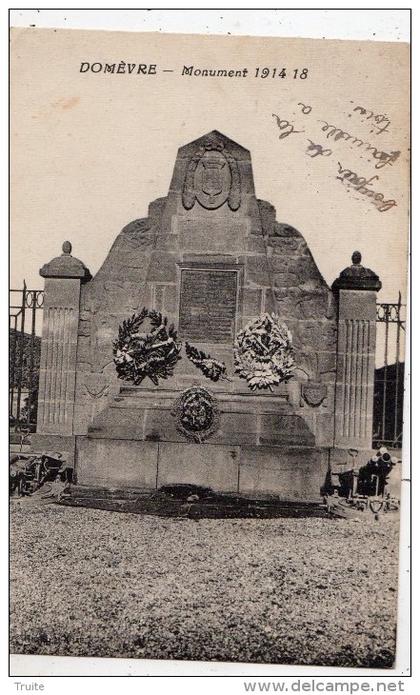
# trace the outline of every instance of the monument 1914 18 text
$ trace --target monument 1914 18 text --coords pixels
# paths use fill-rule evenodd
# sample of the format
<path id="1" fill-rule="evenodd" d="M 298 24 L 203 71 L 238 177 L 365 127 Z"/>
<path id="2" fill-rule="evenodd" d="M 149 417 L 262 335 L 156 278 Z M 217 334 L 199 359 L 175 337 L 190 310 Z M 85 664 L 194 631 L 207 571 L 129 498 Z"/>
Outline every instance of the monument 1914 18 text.
<path id="1" fill-rule="evenodd" d="M 329 288 L 318 269 L 302 235 L 291 226 L 277 222 L 274 206 L 255 197 L 250 152 L 216 130 L 179 149 L 168 195 L 150 204 L 148 217 L 130 222 L 120 233 L 98 273 L 93 278 L 82 262 L 71 255 L 71 245 L 65 241 L 62 254 L 42 267 L 40 274 L 46 279 L 37 429 L 33 447 L 66 451 L 78 485 L 154 489 L 167 484 L 190 483 L 238 493 L 273 493 L 287 499 L 316 499 L 333 463 L 345 459 L 349 446 L 365 451 L 368 459 L 371 449 L 375 337 L 376 292 L 382 287 L 376 274 L 362 266 L 360 252 L 353 253 L 352 263 Z"/>

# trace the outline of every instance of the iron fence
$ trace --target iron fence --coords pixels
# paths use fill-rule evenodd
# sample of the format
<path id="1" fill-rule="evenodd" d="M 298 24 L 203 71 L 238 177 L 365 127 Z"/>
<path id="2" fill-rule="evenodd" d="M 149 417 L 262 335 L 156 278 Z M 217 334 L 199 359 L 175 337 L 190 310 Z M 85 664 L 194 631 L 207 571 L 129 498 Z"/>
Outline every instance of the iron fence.
<path id="1" fill-rule="evenodd" d="M 375 370 L 373 421 L 373 444 L 375 448 L 383 445 L 395 448 L 401 448 L 403 433 L 404 361 L 401 357 L 404 347 L 405 319 L 405 306 L 401 301 L 401 292 L 396 303 L 377 303 L 376 319 L 377 323 L 377 349 L 379 366 Z"/>
<path id="2" fill-rule="evenodd" d="M 40 353 L 41 344 L 40 329 L 41 322 L 39 320 L 44 300 L 44 290 L 28 289 L 24 281 L 22 290 L 10 289 L 9 314 L 9 416 L 11 426 L 16 430 L 27 429 L 32 432 L 36 426 Z"/>

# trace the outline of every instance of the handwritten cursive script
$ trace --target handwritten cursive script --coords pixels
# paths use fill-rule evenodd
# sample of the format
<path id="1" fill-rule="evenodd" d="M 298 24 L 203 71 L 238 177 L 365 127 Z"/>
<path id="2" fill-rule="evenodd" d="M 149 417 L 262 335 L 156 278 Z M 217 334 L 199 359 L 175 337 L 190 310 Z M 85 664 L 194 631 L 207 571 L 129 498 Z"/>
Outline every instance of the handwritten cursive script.
<path id="1" fill-rule="evenodd" d="M 385 212 L 398 205 L 395 200 L 384 200 L 384 195 L 368 188 L 375 179 L 379 180 L 379 176 L 375 175 L 369 179 L 359 175 L 349 169 L 343 168 L 340 162 L 338 162 L 338 171 L 339 175 L 336 178 L 343 183 L 353 186 L 356 191 L 370 198 L 373 205 L 377 208 L 379 212 Z"/>
<path id="2" fill-rule="evenodd" d="M 372 120 L 370 124 L 371 125 L 378 130 L 378 134 L 379 134 L 387 130 L 391 122 L 389 118 L 384 114 L 376 114 L 372 111 L 363 107 L 359 105 L 352 109 L 356 114 L 360 115 L 361 119 L 363 122 Z M 385 123 L 382 127 L 380 126 Z"/>
<path id="3" fill-rule="evenodd" d="M 369 143 L 365 142 L 359 138 L 324 120 L 319 121 L 325 125 L 320 129 L 325 132 L 327 138 L 333 138 L 335 142 L 343 139 L 351 144 L 349 146 L 355 145 L 358 147 L 365 147 L 367 152 L 371 152 L 374 159 L 378 160 L 374 167 L 377 169 L 381 169 L 387 164 L 391 166 L 399 157 L 401 153 L 400 151 L 393 151 L 389 153 L 379 150 L 374 146 Z"/>
<path id="4" fill-rule="evenodd" d="M 279 139 L 283 139 L 287 137 L 293 133 L 302 133 L 306 131 L 301 131 L 295 130 L 293 123 L 288 121 L 289 120 L 282 119 L 276 114 L 272 113 L 272 117 L 276 119 L 277 125 L 280 130 L 283 131 L 279 136 Z"/>
<path id="5" fill-rule="evenodd" d="M 329 156 L 332 154 L 332 150 L 328 148 L 324 148 L 320 145 L 315 143 L 308 138 L 308 142 L 310 143 L 307 148 L 306 154 L 312 158 L 320 155 L 323 156 Z"/>

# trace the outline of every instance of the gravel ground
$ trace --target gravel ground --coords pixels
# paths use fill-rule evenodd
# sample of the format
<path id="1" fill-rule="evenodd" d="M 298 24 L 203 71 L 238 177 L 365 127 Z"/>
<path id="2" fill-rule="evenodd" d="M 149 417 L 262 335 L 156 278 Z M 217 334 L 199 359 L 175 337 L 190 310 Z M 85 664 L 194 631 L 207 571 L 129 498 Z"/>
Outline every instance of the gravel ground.
<path id="1" fill-rule="evenodd" d="M 11 653 L 205 660 L 370 667 L 390 667 L 394 661 L 398 562 L 398 514 L 384 515 L 377 522 L 369 513 L 361 522 L 310 518 L 292 519 L 171 519 L 55 505 L 28 500 L 11 500 Z"/>

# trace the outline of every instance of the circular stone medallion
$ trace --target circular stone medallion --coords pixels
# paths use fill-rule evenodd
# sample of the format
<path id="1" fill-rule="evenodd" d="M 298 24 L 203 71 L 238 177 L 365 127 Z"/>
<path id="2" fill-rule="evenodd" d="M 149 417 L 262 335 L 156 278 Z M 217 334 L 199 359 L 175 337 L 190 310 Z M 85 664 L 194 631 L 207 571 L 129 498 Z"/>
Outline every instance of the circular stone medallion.
<path id="1" fill-rule="evenodd" d="M 215 398 L 205 389 L 201 387 L 191 387 L 184 391 L 175 402 L 172 414 L 177 419 L 177 429 L 188 438 L 196 442 L 200 443 L 212 435 L 217 429 L 219 424 L 220 416 Z"/>

